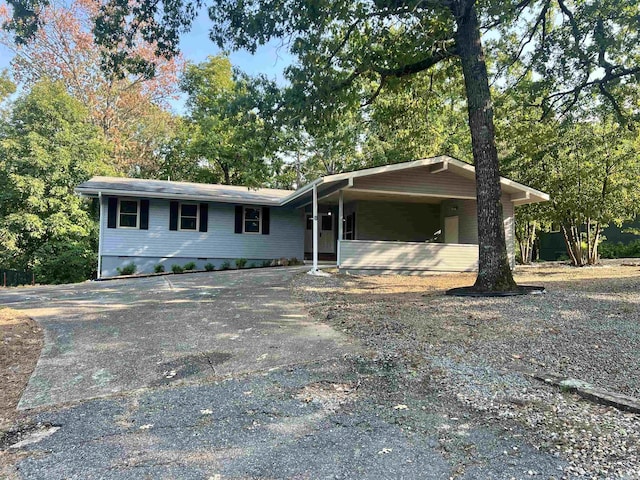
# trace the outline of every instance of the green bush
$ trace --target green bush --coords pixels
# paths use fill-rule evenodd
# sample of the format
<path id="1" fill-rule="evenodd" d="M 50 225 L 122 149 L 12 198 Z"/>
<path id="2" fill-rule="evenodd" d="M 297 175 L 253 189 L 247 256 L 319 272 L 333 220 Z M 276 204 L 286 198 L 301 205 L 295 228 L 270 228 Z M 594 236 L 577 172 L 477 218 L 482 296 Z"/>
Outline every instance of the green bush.
<path id="1" fill-rule="evenodd" d="M 227 260 L 223 262 L 221 266 L 221 270 L 226 270 L 230 269 L 231 265 L 229 261 L 227 261 Z"/>
<path id="2" fill-rule="evenodd" d="M 303 262 L 299 260 L 295 257 L 293 257 L 288 260 L 288 264 L 291 266 L 296 265 L 302 265 L 303 263 Z"/>
<path id="3" fill-rule="evenodd" d="M 193 262 L 189 262 L 184 265 L 184 270 L 188 271 L 191 270 L 195 270 L 196 268 L 196 263 L 192 261 Z"/>
<path id="4" fill-rule="evenodd" d="M 257 265 L 253 262 L 249 264 L 248 268 L 256 268 Z"/>
<path id="5" fill-rule="evenodd" d="M 43 284 L 57 284 L 82 282 L 96 276 L 97 256 L 92 250 L 88 242 L 67 242 L 63 243 L 48 243 L 38 249 L 35 253 L 35 260 L 33 270 L 37 282 Z"/>
<path id="6" fill-rule="evenodd" d="M 157 273 L 161 273 L 165 272 L 165 268 L 163 264 L 156 264 L 154 267 L 154 272 Z"/>
<path id="7" fill-rule="evenodd" d="M 235 264 L 236 268 L 240 269 L 244 268 L 247 263 L 247 259 L 245 258 L 239 258 L 235 260 Z"/>
<path id="8" fill-rule="evenodd" d="M 627 244 L 619 243 L 607 243 L 606 241 L 599 245 L 599 254 L 601 258 L 609 259 L 622 258 L 636 258 L 640 257 L 640 240 L 636 240 Z"/>
<path id="9" fill-rule="evenodd" d="M 270 267 L 272 265 L 272 261 L 270 260 L 263 260 L 261 266 L 264 267 Z"/>
<path id="10" fill-rule="evenodd" d="M 215 266 L 211 263 L 208 263 L 204 265 L 205 270 L 208 272 L 213 271 L 215 270 Z"/>
<path id="11" fill-rule="evenodd" d="M 119 267 L 116 269 L 119 275 L 131 275 L 135 273 L 137 269 L 136 265 L 132 262 L 130 262 L 130 263 L 121 268 Z"/>
<path id="12" fill-rule="evenodd" d="M 184 272 L 184 268 L 181 266 L 177 264 L 172 264 L 171 269 L 174 274 L 179 274 Z"/>

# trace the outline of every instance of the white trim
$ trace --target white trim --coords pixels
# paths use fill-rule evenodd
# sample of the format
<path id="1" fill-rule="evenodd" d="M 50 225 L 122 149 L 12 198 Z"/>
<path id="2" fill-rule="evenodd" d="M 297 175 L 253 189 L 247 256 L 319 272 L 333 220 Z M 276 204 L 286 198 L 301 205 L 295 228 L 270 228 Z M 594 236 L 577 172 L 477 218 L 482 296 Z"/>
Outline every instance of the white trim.
<path id="1" fill-rule="evenodd" d="M 467 196 L 459 195 L 443 194 L 421 193 L 417 193 L 401 191 L 389 190 L 374 189 L 358 188 L 353 188 L 349 190 L 350 192 L 367 193 L 372 193 L 392 196 L 393 195 L 403 196 L 418 197 L 431 197 L 436 198 L 453 199 L 474 200 L 477 198 L 474 196 Z"/>
<path id="2" fill-rule="evenodd" d="M 405 244 L 414 245 L 434 245 L 444 247 L 453 245 L 461 247 L 478 248 L 478 244 L 469 244 L 456 243 L 458 244 L 451 243 L 449 244 L 437 242 L 431 242 L 397 241 L 375 240 L 344 240 L 344 242 L 352 242 L 367 244 L 375 244 L 384 245 L 388 244 L 407 245 Z"/>
<path id="3" fill-rule="evenodd" d="M 140 199 L 132 198 L 119 197 L 117 205 L 117 218 L 116 227 L 122 229 L 129 229 L 131 230 L 140 228 Z M 120 208 L 121 210 L 121 201 L 136 202 L 136 227 L 130 226 L 122 226 L 120 217 L 121 213 Z M 134 215 L 131 213 L 124 213 L 124 215 Z"/>
<path id="4" fill-rule="evenodd" d="M 262 223 L 263 219 L 262 214 L 262 207 L 258 206 L 259 207 L 253 206 L 247 206 L 243 205 L 242 226 L 242 234 L 255 234 L 257 235 L 262 234 Z M 246 214 L 246 209 L 248 208 L 260 211 L 259 212 L 258 223 L 259 228 L 257 232 L 250 232 L 246 231 L 246 221 L 247 223 Z M 248 221 L 256 221 L 251 219 Z"/>
<path id="5" fill-rule="evenodd" d="M 313 267 L 312 272 L 318 272 L 318 246 L 319 248 L 318 235 L 319 231 L 318 226 L 318 202 L 317 185 L 314 184 L 312 192 L 313 200 L 313 254 L 312 252 L 313 260 Z"/>
<path id="6" fill-rule="evenodd" d="M 324 182 L 325 177 L 321 177 L 293 192 L 279 201 L 279 205 L 281 206 L 297 198 L 318 185 Z"/>
<path id="7" fill-rule="evenodd" d="M 354 178 L 392 172 L 442 163 L 447 165 L 447 170 L 451 170 L 452 166 L 466 171 L 475 176 L 475 167 L 471 165 L 449 156 L 443 155 L 429 158 L 378 167 L 376 167 L 322 177 L 304 187 L 293 194 L 281 200 L 281 206 L 303 194 L 315 185 L 322 183 L 326 184 L 344 180 L 348 180 L 351 185 Z M 508 186 L 528 193 L 533 197 L 538 197 L 530 199 L 536 202 L 549 200 L 549 195 L 545 193 L 514 181 L 504 177 L 500 177 L 500 181 L 501 185 Z M 448 198 L 457 198 L 455 197 L 445 197 Z"/>
<path id="8" fill-rule="evenodd" d="M 104 207 L 102 195 L 102 192 L 98 192 L 99 210 L 99 235 L 98 256 L 97 275 L 97 279 L 101 278 L 102 257 L 103 243 L 103 233 Z"/>
<path id="9" fill-rule="evenodd" d="M 178 209 L 178 231 L 193 232 L 198 232 L 200 225 L 200 204 L 191 202 L 179 202 Z M 196 205 L 196 224 L 195 229 L 182 228 L 182 223 L 181 221 L 183 216 L 182 213 L 182 205 Z M 184 218 L 192 218 L 194 217 L 187 216 Z"/>
<path id="10" fill-rule="evenodd" d="M 344 197 L 344 191 L 340 189 L 339 193 L 338 210 L 338 232 L 337 251 L 337 255 L 336 259 L 338 268 L 340 265 L 340 243 L 343 239 L 344 233 Z"/>
<path id="11" fill-rule="evenodd" d="M 237 197 L 218 198 L 213 195 L 197 195 L 175 194 L 168 194 L 153 192 L 142 191 L 122 190 L 100 189 L 104 196 L 129 197 L 133 194 L 138 195 L 143 198 L 151 198 L 178 201 L 182 200 L 186 201 L 207 203 L 216 203 L 252 205 L 277 206 L 282 206 L 281 200 L 254 200 L 245 198 Z M 91 197 L 97 195 L 97 190 L 85 188 L 77 188 L 74 190 L 82 196 Z"/>
<path id="12" fill-rule="evenodd" d="M 447 161 L 443 161 L 440 165 L 436 164 L 431 167 L 430 168 L 430 173 L 432 174 L 436 174 L 448 170 L 448 163 Z"/>

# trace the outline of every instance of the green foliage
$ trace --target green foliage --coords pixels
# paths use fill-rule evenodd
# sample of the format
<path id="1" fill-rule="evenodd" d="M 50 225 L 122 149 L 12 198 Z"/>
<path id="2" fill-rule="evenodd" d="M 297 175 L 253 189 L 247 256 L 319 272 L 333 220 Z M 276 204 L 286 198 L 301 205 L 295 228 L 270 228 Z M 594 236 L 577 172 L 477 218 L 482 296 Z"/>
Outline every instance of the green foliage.
<path id="1" fill-rule="evenodd" d="M 262 78 L 250 78 L 233 71 L 229 59 L 222 56 L 214 56 L 197 65 L 188 65 L 182 81 L 182 88 L 188 94 L 187 102 L 190 126 L 190 137 L 188 141 L 188 154 L 201 173 L 208 172 L 216 182 L 227 184 L 260 185 L 270 177 L 270 170 L 266 159 L 273 155 L 274 141 L 278 134 L 273 125 L 273 115 L 278 97 L 278 90 L 274 84 Z"/>
<path id="2" fill-rule="evenodd" d="M 131 275 L 135 273 L 137 269 L 137 266 L 132 262 L 131 262 L 123 267 L 119 267 L 118 266 L 117 271 L 119 275 Z"/>
<path id="3" fill-rule="evenodd" d="M 225 260 L 222 264 L 221 266 L 221 270 L 229 270 L 231 266 L 231 263 L 229 261 Z"/>
<path id="4" fill-rule="evenodd" d="M 156 264 L 154 267 L 154 272 L 157 273 L 161 273 L 165 272 L 165 266 L 162 264 Z"/>
<path id="5" fill-rule="evenodd" d="M 640 258 L 640 240 L 636 240 L 626 244 L 620 242 L 614 243 L 610 243 L 606 241 L 600 244 L 599 248 L 600 250 L 600 257 L 605 259 L 628 258 Z"/>
<path id="6" fill-rule="evenodd" d="M 184 268 L 178 264 L 172 264 L 171 269 L 174 274 L 180 274 L 184 272 Z"/>
<path id="7" fill-rule="evenodd" d="M 272 266 L 272 263 L 274 263 L 270 260 L 263 260 L 261 264 L 262 267 L 268 267 Z"/>
<path id="8" fill-rule="evenodd" d="M 288 259 L 288 265 L 291 266 L 301 265 L 304 263 L 295 257 L 291 257 L 293 258 Z"/>
<path id="9" fill-rule="evenodd" d="M 510 108 L 511 118 L 499 123 L 499 136 L 504 139 L 507 172 L 515 179 L 550 194 L 552 200 L 539 206 L 527 207 L 528 211 L 533 212 L 544 228 L 552 223 L 561 225 L 573 265 L 593 264 L 598 262 L 598 247 L 602 230 L 610 223 L 619 225 L 626 220 L 634 218 L 640 198 L 640 192 L 637 188 L 637 180 L 640 176 L 640 143 L 637 132 L 629 130 L 591 103 L 584 106 L 590 108 L 586 119 L 576 115 L 558 119 L 547 119 L 542 122 L 530 112 L 520 109 L 514 103 L 518 101 L 515 96 L 501 108 Z M 524 221 L 529 221 L 532 215 L 520 215 L 519 208 L 517 232 L 521 229 Z"/>
<path id="10" fill-rule="evenodd" d="M 43 80 L 16 101 L 4 126 L 0 131 L 0 239 L 0 261 L 5 265 L 20 268 L 54 264 L 56 260 L 51 256 L 64 255 L 64 245 L 73 245 L 78 252 L 96 250 L 97 225 L 95 219 L 97 209 L 89 202 L 83 200 L 74 193 L 74 187 L 94 175 L 112 173 L 105 161 L 109 148 L 100 131 L 91 124 L 87 111 L 80 103 L 68 96 L 61 85 Z M 86 279 L 91 272 L 88 268 L 80 268 L 77 273 Z M 58 282 L 55 275 L 44 276 Z"/>
<path id="11" fill-rule="evenodd" d="M 97 261 L 97 256 L 91 247 L 86 242 L 59 242 L 45 244 L 38 249 L 35 256 L 37 260 L 33 268 L 39 283 L 48 284 L 60 284 L 81 282 L 95 276 Z"/>
<path id="12" fill-rule="evenodd" d="M 431 71 L 418 73 L 414 76 L 397 80 L 384 89 L 370 107 L 370 117 L 363 147 L 363 157 L 367 159 L 367 166 L 375 166 L 424 158 L 444 154 L 463 160 L 472 160 L 471 139 L 467 123 L 464 85 L 459 65 L 452 63 L 435 66 Z"/>
<path id="13" fill-rule="evenodd" d="M 215 265 L 211 263 L 206 263 L 204 266 L 205 270 L 208 272 L 214 271 L 215 269 Z"/>
<path id="14" fill-rule="evenodd" d="M 0 72 L 0 103 L 2 102 L 16 91 L 16 85 L 11 79 L 7 70 L 5 69 Z"/>
<path id="15" fill-rule="evenodd" d="M 196 263 L 192 261 L 187 263 L 183 267 L 185 271 L 194 270 L 196 269 Z"/>
<path id="16" fill-rule="evenodd" d="M 239 258 L 235 260 L 235 264 L 236 268 L 240 269 L 244 268 L 247 263 L 247 259 L 245 258 Z"/>

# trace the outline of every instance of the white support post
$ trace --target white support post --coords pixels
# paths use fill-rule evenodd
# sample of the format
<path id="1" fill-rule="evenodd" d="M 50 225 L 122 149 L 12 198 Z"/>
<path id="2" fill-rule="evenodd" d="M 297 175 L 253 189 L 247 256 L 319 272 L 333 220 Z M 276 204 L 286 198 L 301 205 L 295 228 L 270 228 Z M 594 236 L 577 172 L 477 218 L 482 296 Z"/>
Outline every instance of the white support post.
<path id="1" fill-rule="evenodd" d="M 313 245 L 313 267 L 312 272 L 315 273 L 318 271 L 318 204 L 317 189 L 317 185 L 314 184 L 313 187 Z"/>
<path id="2" fill-rule="evenodd" d="M 343 190 L 340 190 L 339 193 L 338 218 L 338 232 L 337 255 L 337 266 L 340 267 L 341 257 L 340 258 L 341 248 L 341 242 L 343 239 L 343 233 L 344 225 L 343 218 L 344 214 L 343 203 Z"/>
<path id="3" fill-rule="evenodd" d="M 97 275 L 97 279 L 101 279 L 102 252 L 103 244 L 103 224 L 102 226 L 103 220 L 104 210 L 102 197 L 102 193 L 98 191 L 99 209 L 99 235 L 98 256 Z"/>

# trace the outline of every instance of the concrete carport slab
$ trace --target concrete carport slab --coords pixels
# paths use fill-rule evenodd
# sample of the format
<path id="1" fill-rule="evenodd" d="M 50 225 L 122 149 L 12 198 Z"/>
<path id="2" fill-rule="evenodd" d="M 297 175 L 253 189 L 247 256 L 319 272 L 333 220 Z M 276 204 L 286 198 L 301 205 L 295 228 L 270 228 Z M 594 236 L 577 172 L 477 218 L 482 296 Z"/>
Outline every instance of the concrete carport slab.
<path id="1" fill-rule="evenodd" d="M 266 370 L 280 366 L 322 360 L 342 355 L 351 348 L 343 335 L 309 318 L 301 304 L 291 297 L 289 285 L 294 276 L 304 271 L 301 267 L 203 273 L 86 283 L 78 285 L 15 290 L 0 294 L 0 303 L 10 303 L 12 307 L 23 311 L 41 324 L 45 332 L 45 347 L 19 404 L 20 410 L 75 401 L 148 387 L 204 380 L 225 375 Z"/>

